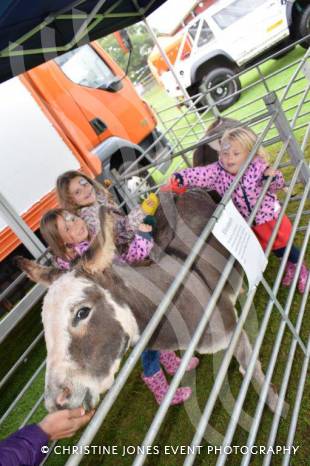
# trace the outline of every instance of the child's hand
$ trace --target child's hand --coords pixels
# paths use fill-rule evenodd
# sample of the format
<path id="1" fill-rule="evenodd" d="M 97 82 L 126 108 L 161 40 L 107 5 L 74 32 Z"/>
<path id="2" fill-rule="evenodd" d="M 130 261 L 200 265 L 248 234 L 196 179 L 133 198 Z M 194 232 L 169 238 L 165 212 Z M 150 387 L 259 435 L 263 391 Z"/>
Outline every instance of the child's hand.
<path id="1" fill-rule="evenodd" d="M 174 185 L 177 186 L 182 186 L 183 184 L 183 179 L 181 175 L 177 174 L 173 174 L 170 178 L 170 184 L 174 186 Z"/>
<path id="2" fill-rule="evenodd" d="M 162 186 L 160 190 L 163 192 L 173 192 L 177 194 L 181 194 L 185 192 L 187 188 L 183 186 L 183 178 L 180 174 L 176 173 L 170 177 L 168 184 L 164 186 Z"/>
<path id="3" fill-rule="evenodd" d="M 272 168 L 273 167 L 268 167 L 264 172 L 264 176 L 269 177 L 267 176 L 271 176 L 273 177 L 277 175 L 277 170 Z"/>
<path id="4" fill-rule="evenodd" d="M 152 226 L 147 224 L 141 223 L 138 228 L 138 230 L 145 233 L 149 233 L 152 232 Z"/>

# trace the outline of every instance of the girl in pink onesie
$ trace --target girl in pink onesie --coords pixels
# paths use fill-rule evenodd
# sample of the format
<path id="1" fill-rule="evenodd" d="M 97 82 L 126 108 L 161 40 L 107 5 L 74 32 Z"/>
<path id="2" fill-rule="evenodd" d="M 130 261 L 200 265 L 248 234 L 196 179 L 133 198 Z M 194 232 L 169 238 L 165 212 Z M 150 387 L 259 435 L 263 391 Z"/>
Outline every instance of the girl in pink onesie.
<path id="1" fill-rule="evenodd" d="M 232 194 L 232 199 L 237 209 L 245 219 L 249 218 L 257 202 L 263 188 L 264 182 L 271 175 L 272 181 L 258 210 L 252 227 L 263 248 L 266 249 L 268 243 L 280 212 L 280 205 L 275 192 L 286 186 L 282 173 L 269 167 L 267 161 L 267 154 L 261 146 Z M 237 174 L 246 161 L 257 140 L 256 135 L 249 129 L 238 127 L 225 132 L 222 138 L 218 162 L 203 167 L 189 168 L 174 174 L 172 184 L 178 183 L 178 185 L 186 187 L 201 187 L 217 191 L 222 197 L 233 182 Z M 276 256 L 282 257 L 291 233 L 292 225 L 286 214 L 282 221 L 272 249 Z M 287 287 L 292 283 L 300 253 L 296 246 L 292 245 L 289 256 L 282 284 Z M 304 293 L 305 288 L 309 273 L 305 264 L 302 265 L 298 281 L 298 289 L 300 293 Z"/>

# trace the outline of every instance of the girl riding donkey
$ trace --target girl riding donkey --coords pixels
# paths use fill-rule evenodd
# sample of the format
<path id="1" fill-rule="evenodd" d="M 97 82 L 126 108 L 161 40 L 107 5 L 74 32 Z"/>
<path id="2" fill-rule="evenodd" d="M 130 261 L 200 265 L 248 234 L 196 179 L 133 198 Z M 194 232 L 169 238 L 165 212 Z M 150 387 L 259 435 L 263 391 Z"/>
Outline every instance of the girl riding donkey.
<path id="1" fill-rule="evenodd" d="M 274 170 L 268 166 L 266 153 L 261 146 L 232 194 L 232 199 L 236 207 L 244 218 L 248 219 L 257 202 L 263 188 L 264 180 L 272 175 L 272 181 L 257 212 L 252 228 L 261 245 L 265 250 L 280 212 L 280 205 L 276 195 L 276 191 L 284 188 L 285 182 L 282 173 L 278 170 Z M 224 132 L 221 142 L 219 160 L 207 166 L 184 169 L 172 176 L 171 185 L 177 185 L 187 187 L 201 187 L 215 190 L 221 197 L 228 190 L 237 174 L 246 161 L 257 140 L 256 135 L 250 129 L 239 127 Z M 277 257 L 283 257 L 292 229 L 290 220 L 284 214 L 272 250 Z M 297 247 L 292 244 L 282 284 L 287 287 L 292 283 L 300 253 Z M 309 273 L 305 264 L 302 265 L 298 281 L 298 289 L 300 293 L 304 293 Z"/>
<path id="2" fill-rule="evenodd" d="M 97 233 L 98 223 L 98 206 L 94 203 L 88 207 L 92 207 L 93 221 L 90 223 L 94 226 L 93 230 L 89 229 L 84 220 L 64 209 L 58 209 L 51 211 L 44 216 L 41 223 L 41 232 L 57 258 L 56 261 L 60 267 L 68 269 L 75 258 L 81 255 L 89 248 L 92 237 Z M 160 367 L 160 362 L 171 375 L 175 373 L 180 364 L 180 360 L 173 351 L 160 352 L 147 350 L 142 353 L 142 363 L 144 371 L 142 378 L 155 397 L 156 401 L 160 404 L 169 387 L 164 374 Z M 132 236 L 133 226 L 126 230 L 120 242 L 117 233 L 122 230 L 117 228 L 119 217 L 124 218 L 116 208 L 116 243 L 120 245 L 118 249 L 122 252 L 115 258 L 115 262 L 132 264 L 142 261 L 147 258 L 153 245 L 153 239 L 151 234 L 152 226 L 145 224 L 139 224 Z M 191 397 L 191 390 L 188 386 L 177 390 L 171 404 L 179 404 Z M 101 187 L 77 171 L 72 180 L 78 175 L 78 184 L 87 191 L 88 185 L 96 187 L 99 192 Z M 198 358 L 193 357 L 188 366 L 188 370 L 194 369 L 199 363 Z M 131 242 L 127 243 L 127 249 L 124 239 L 131 237 Z M 73 197 L 69 196 L 65 198 L 74 204 Z M 121 227 L 125 227 L 130 223 L 122 222 Z M 106 198 L 105 206 L 110 202 L 110 198 Z M 115 204 L 111 203 L 110 208 L 114 209 Z M 83 181 L 80 185 L 81 179 L 86 180 L 87 184 Z M 89 198 L 93 199 L 92 194 L 88 194 Z M 61 195 L 58 191 L 61 203 Z"/>

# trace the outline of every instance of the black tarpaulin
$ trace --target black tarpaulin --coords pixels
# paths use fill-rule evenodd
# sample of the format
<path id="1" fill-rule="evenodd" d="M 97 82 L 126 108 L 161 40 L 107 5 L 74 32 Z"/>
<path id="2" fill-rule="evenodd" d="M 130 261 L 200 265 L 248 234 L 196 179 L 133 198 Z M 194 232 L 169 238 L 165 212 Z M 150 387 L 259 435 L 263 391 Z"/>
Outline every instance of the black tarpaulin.
<path id="1" fill-rule="evenodd" d="M 80 0 L 76 1 L 62 0 L 0 0 L 0 83 L 71 49 L 121 29 L 141 20 L 162 4 L 166 0 Z"/>

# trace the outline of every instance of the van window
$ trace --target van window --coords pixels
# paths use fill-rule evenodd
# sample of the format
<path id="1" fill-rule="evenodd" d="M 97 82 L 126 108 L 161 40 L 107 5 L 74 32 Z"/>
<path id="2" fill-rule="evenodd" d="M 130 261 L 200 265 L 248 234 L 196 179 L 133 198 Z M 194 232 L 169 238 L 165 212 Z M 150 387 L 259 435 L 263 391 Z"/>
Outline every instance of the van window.
<path id="1" fill-rule="evenodd" d="M 197 46 L 200 47 L 211 41 L 214 37 L 214 35 L 209 26 L 205 20 L 203 20 L 202 28 L 201 28 L 199 37 L 198 41 Z"/>
<path id="2" fill-rule="evenodd" d="M 99 55 L 88 45 L 86 45 L 71 51 L 54 59 L 68 78 L 77 84 L 94 88 L 99 88 L 109 83 L 115 79 L 115 75 L 112 71 Z"/>
<path id="3" fill-rule="evenodd" d="M 213 19 L 220 28 L 224 29 L 228 27 L 237 21 L 251 12 L 256 8 L 260 6 L 266 2 L 266 0 L 251 0 L 253 1 L 245 0 L 236 0 L 228 6 L 224 8 L 214 15 L 213 14 Z"/>
<path id="4" fill-rule="evenodd" d="M 189 34 L 191 38 L 193 43 L 195 42 L 195 39 L 197 32 L 199 24 L 199 21 L 196 21 L 195 23 L 191 25 L 188 29 L 188 34 Z"/>

